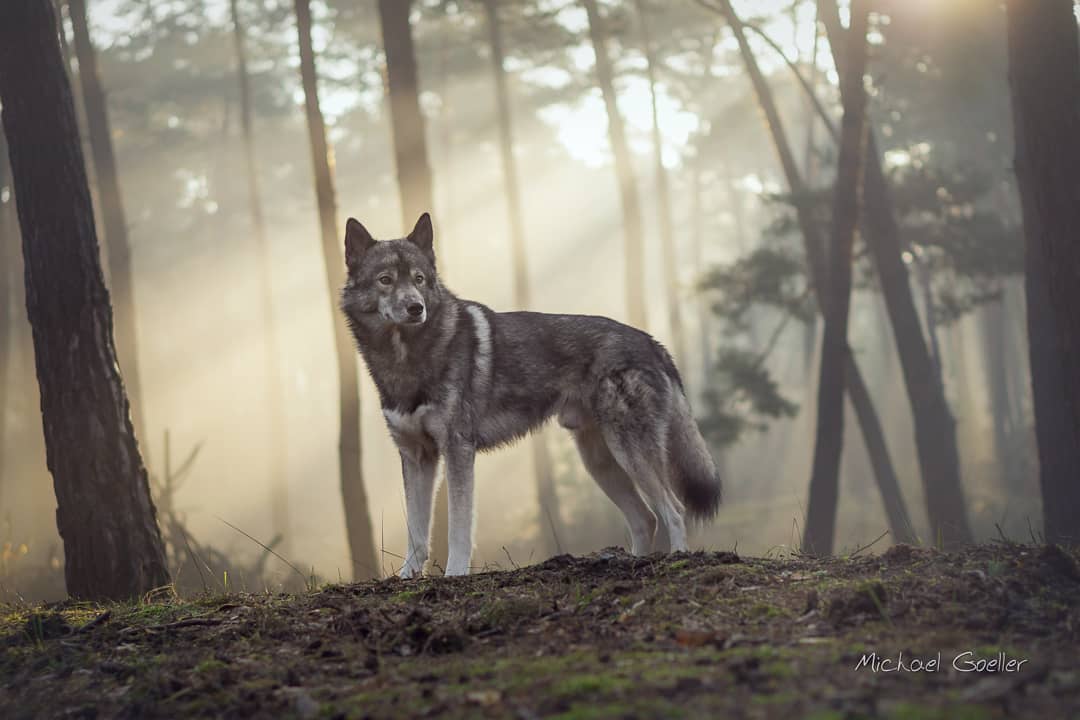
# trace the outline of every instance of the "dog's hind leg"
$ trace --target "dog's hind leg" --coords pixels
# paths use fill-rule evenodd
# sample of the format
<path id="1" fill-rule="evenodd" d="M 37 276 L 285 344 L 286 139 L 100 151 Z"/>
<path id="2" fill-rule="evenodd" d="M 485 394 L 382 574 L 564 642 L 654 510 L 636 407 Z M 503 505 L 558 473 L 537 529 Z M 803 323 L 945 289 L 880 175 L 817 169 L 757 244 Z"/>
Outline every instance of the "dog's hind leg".
<path id="1" fill-rule="evenodd" d="M 668 463 L 666 438 L 668 431 L 666 405 L 670 387 L 666 378 L 660 379 L 645 371 L 629 370 L 600 380 L 595 409 L 604 441 L 614 458 L 633 482 L 658 519 L 663 531 L 658 533 L 664 551 L 684 551 L 688 549 L 683 507 L 668 481 Z"/>
<path id="2" fill-rule="evenodd" d="M 406 504 L 407 537 L 407 552 L 404 564 L 400 572 L 401 578 L 421 577 L 426 562 L 429 556 L 433 498 L 436 487 L 436 474 L 438 462 L 438 456 L 429 452 L 420 451 L 413 453 L 401 452 L 401 456 Z"/>
<path id="3" fill-rule="evenodd" d="M 656 528 L 656 517 L 639 495 L 632 481 L 612 455 L 595 425 L 574 428 L 573 433 L 578 449 L 586 468 L 597 483 L 624 515 L 631 535 L 631 549 L 634 555 L 643 556 L 650 552 Z"/>
<path id="4" fill-rule="evenodd" d="M 663 529 L 656 536 L 666 535 L 667 547 L 656 547 L 663 551 L 686 551 L 688 547 L 684 519 L 680 503 L 663 481 L 663 462 L 660 458 L 663 451 L 662 446 L 647 452 L 624 437 L 617 429 L 604 428 L 604 438 L 613 456 L 630 477 L 634 478 L 634 483 L 656 515 Z"/>

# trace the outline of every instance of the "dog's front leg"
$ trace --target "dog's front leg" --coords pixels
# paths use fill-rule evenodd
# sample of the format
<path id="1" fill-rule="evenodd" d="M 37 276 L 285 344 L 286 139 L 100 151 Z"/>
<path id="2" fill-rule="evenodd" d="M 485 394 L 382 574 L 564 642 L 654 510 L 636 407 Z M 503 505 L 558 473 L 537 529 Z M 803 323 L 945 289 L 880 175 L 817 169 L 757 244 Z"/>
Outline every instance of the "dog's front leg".
<path id="1" fill-rule="evenodd" d="M 451 443 L 446 453 L 449 512 L 449 551 L 446 572 L 446 576 L 468 575 L 473 544 L 474 512 L 474 470 L 475 448 L 471 443 L 460 442 L 456 444 Z"/>
<path id="2" fill-rule="evenodd" d="M 437 456 L 424 452 L 408 453 L 402 451 L 401 456 L 406 505 L 408 539 L 405 563 L 400 572 L 401 578 L 411 578 L 421 576 L 429 554 L 433 498 L 436 482 Z"/>

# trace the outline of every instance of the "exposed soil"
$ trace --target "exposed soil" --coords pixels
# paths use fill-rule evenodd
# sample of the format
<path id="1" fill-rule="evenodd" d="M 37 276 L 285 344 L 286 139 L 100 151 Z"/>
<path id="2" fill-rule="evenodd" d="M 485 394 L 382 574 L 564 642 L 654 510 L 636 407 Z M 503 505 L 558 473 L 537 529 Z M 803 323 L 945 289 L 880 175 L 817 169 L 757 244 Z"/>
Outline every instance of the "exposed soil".
<path id="1" fill-rule="evenodd" d="M 740 558 L 730 553 L 698 553 L 637 559 L 615 549 L 580 558 L 559 556 L 537 566 L 465 577 L 334 585 L 297 596 L 247 594 L 105 606 L 73 603 L 0 609 L 0 713 L 6 717 L 374 717 L 545 717 L 954 718 L 1080 718 L 1080 565 L 1075 552 L 997 543 L 948 554 L 900 545 L 879 556 L 824 560 Z M 939 672 L 876 672 L 858 662 L 871 651 L 895 665 L 901 651 L 907 667 L 941 657 Z M 994 660 L 1014 672 L 959 672 L 952 664 L 960 653 L 959 666 Z"/>

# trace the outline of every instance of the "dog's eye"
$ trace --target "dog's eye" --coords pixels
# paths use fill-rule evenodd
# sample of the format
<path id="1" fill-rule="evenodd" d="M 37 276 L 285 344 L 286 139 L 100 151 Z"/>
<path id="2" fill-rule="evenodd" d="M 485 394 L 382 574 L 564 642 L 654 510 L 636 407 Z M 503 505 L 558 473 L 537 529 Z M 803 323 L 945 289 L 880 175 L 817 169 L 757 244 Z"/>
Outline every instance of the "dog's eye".
<path id="1" fill-rule="evenodd" d="M 415 283 L 419 285 L 424 283 L 425 279 L 424 275 L 420 274 L 418 274 L 414 276 Z"/>
<path id="2" fill-rule="evenodd" d="M 389 275 L 383 275 L 378 278 L 379 283 L 385 286 L 391 285 L 393 281 Z"/>

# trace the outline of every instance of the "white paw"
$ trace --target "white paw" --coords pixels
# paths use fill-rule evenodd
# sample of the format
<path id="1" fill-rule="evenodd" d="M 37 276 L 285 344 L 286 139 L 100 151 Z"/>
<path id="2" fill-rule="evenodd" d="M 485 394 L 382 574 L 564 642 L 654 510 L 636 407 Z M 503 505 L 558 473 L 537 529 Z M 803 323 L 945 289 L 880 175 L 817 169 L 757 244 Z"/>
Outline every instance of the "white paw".
<path id="1" fill-rule="evenodd" d="M 452 560 L 448 562 L 445 574 L 447 576 L 463 576 L 469 574 L 469 569 L 468 562 L 456 562 Z"/>
<path id="2" fill-rule="evenodd" d="M 424 562 L 415 562 L 411 561 L 406 563 L 402 568 L 398 574 L 401 579 L 410 579 L 422 577 Z"/>

